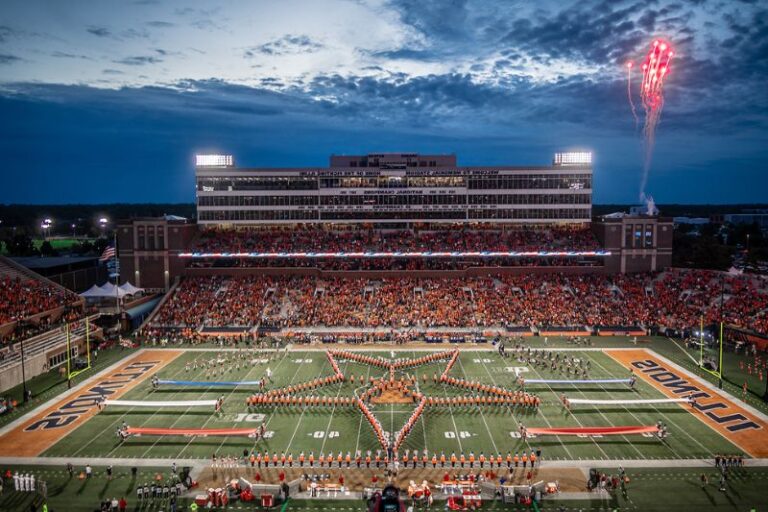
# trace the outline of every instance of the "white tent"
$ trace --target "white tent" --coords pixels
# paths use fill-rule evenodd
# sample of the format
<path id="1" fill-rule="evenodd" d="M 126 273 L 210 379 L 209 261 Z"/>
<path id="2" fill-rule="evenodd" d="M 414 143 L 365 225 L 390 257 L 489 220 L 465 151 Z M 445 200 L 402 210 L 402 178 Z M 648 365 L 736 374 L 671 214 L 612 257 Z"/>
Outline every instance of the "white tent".
<path id="1" fill-rule="evenodd" d="M 138 288 L 133 285 L 129 282 L 127 282 L 122 285 L 119 288 L 124 291 L 127 295 L 134 295 L 140 292 L 144 292 L 142 288 Z"/>
<path id="2" fill-rule="evenodd" d="M 80 294 L 81 297 L 90 298 L 98 298 L 104 296 L 104 290 L 101 286 L 94 285 L 84 292 Z"/>
<path id="3" fill-rule="evenodd" d="M 103 290 L 103 294 L 99 297 L 112 298 L 122 298 L 129 294 L 128 293 L 111 283 L 107 282 L 100 288 Z"/>

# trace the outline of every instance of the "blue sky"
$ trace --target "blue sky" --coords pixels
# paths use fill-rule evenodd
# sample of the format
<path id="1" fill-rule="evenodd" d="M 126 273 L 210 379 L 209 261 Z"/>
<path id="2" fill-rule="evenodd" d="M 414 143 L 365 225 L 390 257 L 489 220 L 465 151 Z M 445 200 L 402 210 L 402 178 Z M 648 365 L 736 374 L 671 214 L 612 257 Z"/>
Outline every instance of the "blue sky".
<path id="1" fill-rule="evenodd" d="M 193 201 L 193 154 L 206 151 L 232 152 L 239 164 L 250 166 L 325 166 L 330 154 L 399 151 L 456 153 L 461 165 L 547 164 L 556 150 L 579 147 L 595 152 L 595 203 L 637 201 L 642 163 L 642 144 L 626 99 L 625 62 L 641 60 L 653 38 L 665 37 L 674 43 L 677 55 L 665 88 L 666 98 L 647 189 L 660 202 L 768 202 L 768 5 L 765 1 L 675 0 L 668 1 L 314 0 L 177 2 L 168 0 L 106 1 L 4 0 L 0 5 L 0 101 L 1 203 Z"/>

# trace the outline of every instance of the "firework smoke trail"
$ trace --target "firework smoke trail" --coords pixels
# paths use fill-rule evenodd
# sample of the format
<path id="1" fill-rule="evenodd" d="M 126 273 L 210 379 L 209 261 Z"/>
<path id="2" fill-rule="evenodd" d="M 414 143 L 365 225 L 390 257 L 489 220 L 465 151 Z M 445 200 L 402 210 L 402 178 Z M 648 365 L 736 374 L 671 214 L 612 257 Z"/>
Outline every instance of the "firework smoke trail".
<path id="1" fill-rule="evenodd" d="M 636 133 L 639 124 L 639 120 L 637 115 L 635 106 L 632 98 L 631 87 L 631 73 L 633 64 L 631 61 L 627 63 L 627 95 L 630 106 L 635 123 L 635 131 Z"/>
<path id="2" fill-rule="evenodd" d="M 640 94 L 645 113 L 644 138 L 644 158 L 643 173 L 641 181 L 640 193 L 641 201 L 645 196 L 645 189 L 647 182 L 654 149 L 656 128 L 659 122 L 664 103 L 663 90 L 664 81 L 670 70 L 670 63 L 674 53 L 668 43 L 660 40 L 654 40 L 642 68 L 643 73 Z"/>

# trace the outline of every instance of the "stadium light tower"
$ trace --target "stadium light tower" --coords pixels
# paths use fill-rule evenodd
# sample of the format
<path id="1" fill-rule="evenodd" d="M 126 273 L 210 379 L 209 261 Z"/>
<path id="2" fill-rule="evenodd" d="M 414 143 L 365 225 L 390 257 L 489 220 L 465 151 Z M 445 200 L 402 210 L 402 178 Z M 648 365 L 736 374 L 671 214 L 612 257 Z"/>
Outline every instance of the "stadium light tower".
<path id="1" fill-rule="evenodd" d="M 54 221 L 50 218 L 46 218 L 42 221 L 41 226 L 41 228 L 43 232 L 44 238 L 46 238 L 50 236 L 50 230 Z"/>
<path id="2" fill-rule="evenodd" d="M 105 232 L 106 228 L 109 223 L 109 219 L 106 217 L 100 217 L 98 220 L 99 225 L 101 230 L 101 233 L 102 237 L 106 237 Z"/>

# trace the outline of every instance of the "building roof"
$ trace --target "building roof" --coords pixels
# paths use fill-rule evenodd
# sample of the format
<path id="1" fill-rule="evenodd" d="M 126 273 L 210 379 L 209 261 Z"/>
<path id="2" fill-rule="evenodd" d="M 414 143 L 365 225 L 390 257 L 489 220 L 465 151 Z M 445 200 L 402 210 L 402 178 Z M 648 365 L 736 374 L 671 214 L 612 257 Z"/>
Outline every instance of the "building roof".
<path id="1" fill-rule="evenodd" d="M 21 265 L 32 270 L 37 269 L 45 269 L 98 260 L 98 256 L 84 256 L 78 257 L 62 256 L 44 257 L 32 256 L 30 257 L 13 257 L 12 260 Z"/>

